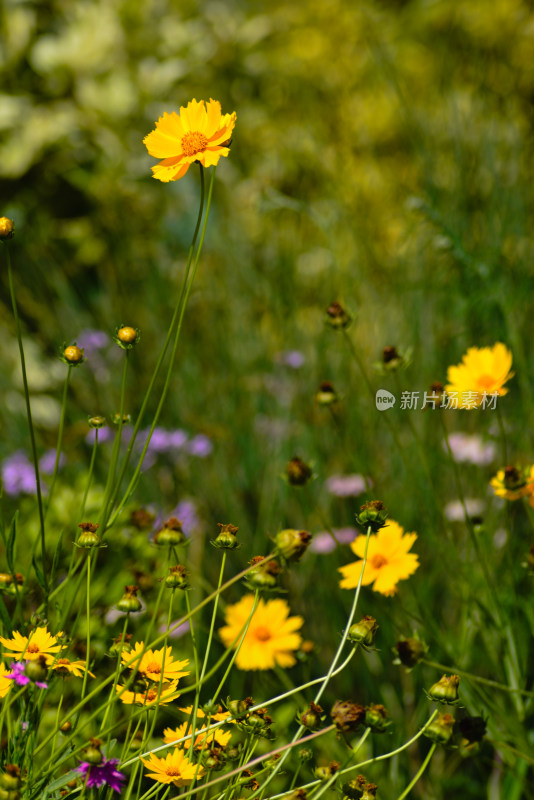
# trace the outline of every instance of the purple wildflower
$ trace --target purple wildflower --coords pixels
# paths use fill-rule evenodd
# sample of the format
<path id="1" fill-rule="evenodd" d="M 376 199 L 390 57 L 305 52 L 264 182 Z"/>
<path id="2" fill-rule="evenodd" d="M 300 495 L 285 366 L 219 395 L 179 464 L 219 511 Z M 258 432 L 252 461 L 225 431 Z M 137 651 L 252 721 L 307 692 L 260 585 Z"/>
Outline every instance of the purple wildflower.
<path id="1" fill-rule="evenodd" d="M 198 528 L 199 524 L 199 519 L 196 506 L 192 500 L 184 499 L 178 503 L 177 507 L 171 512 L 170 517 L 175 517 L 182 522 L 183 530 L 186 535 L 190 535 L 193 529 Z"/>
<path id="2" fill-rule="evenodd" d="M 39 465 L 41 473 L 48 475 L 52 475 L 54 470 L 56 455 L 56 449 L 48 449 L 44 454 L 39 461 Z M 59 460 L 59 468 L 64 466 L 66 459 L 65 455 L 61 452 Z"/>
<path id="3" fill-rule="evenodd" d="M 334 475 L 327 479 L 326 484 L 328 491 L 332 494 L 338 497 L 347 497 L 358 496 L 366 491 L 366 482 L 364 476 L 357 474 L 350 474 L 348 475 Z M 366 481 L 370 484 L 370 480 Z"/>
<path id="4" fill-rule="evenodd" d="M 200 458 L 204 458 L 210 455 L 213 449 L 213 445 L 209 437 L 203 434 L 195 435 L 186 446 L 187 451 L 192 455 Z"/>
<path id="5" fill-rule="evenodd" d="M 81 332 L 77 338 L 80 347 L 84 348 L 85 355 L 89 357 L 94 355 L 99 350 L 106 348 L 111 342 L 110 337 L 103 331 L 91 329 L 88 329 Z"/>
<path id="6" fill-rule="evenodd" d="M 12 680 L 19 686 L 24 686 L 30 683 L 30 678 L 25 674 L 26 664 L 25 662 L 11 662 L 12 675 L 5 676 L 9 679 Z M 42 681 L 35 681 L 35 685 L 39 688 L 44 689 L 48 689 L 48 684 Z"/>
<path id="7" fill-rule="evenodd" d="M 86 776 L 86 786 L 90 788 L 94 787 L 98 788 L 106 784 L 115 791 L 120 794 L 123 787 L 122 782 L 126 780 L 126 776 L 117 770 L 115 766 L 119 763 L 119 759 L 112 759 L 106 760 L 105 757 L 100 764 L 95 765 L 88 762 L 81 762 L 78 768 L 78 772 L 83 776 Z"/>
<path id="8" fill-rule="evenodd" d="M 496 448 L 494 444 L 490 442 L 486 442 L 479 436 L 475 434 L 470 435 L 460 432 L 449 434 L 449 443 L 454 460 L 461 463 L 463 462 L 483 466 L 490 464 L 496 458 Z M 442 446 L 447 450 L 445 441 Z"/>
<path id="9" fill-rule="evenodd" d="M 330 534 L 326 531 L 314 535 L 309 547 L 310 551 L 322 554 L 332 552 L 336 547 L 336 543 Z M 354 540 L 358 533 L 357 529 L 351 526 L 342 528 L 334 528 L 333 532 L 338 542 L 342 544 L 347 544 Z"/>
<path id="10" fill-rule="evenodd" d="M 23 450 L 18 450 L 3 461 L 1 471 L 4 490 L 8 495 L 29 494 L 36 494 L 36 484 L 34 467 Z"/>
<path id="11" fill-rule="evenodd" d="M 278 354 L 276 360 L 283 365 L 294 369 L 298 369 L 304 365 L 306 359 L 303 353 L 297 350 L 287 350 L 289 351 L 284 351 Z"/>

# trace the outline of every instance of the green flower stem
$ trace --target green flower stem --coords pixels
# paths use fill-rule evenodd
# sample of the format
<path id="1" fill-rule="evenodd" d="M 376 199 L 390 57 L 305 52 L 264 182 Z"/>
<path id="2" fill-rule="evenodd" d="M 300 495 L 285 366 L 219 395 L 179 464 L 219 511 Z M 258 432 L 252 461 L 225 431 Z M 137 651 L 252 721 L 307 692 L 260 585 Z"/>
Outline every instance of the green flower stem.
<path id="1" fill-rule="evenodd" d="M 398 800 L 404 800 L 418 781 L 424 772 L 430 761 L 434 753 L 437 746 L 437 743 L 434 742 L 431 747 L 427 755 L 420 768 L 412 780 L 403 792 L 399 795 Z"/>
<path id="2" fill-rule="evenodd" d="M 95 428 L 95 439 L 93 445 L 89 469 L 88 475 L 81 506 L 80 517 L 83 522 L 86 504 L 93 478 L 94 468 L 98 446 L 98 428 Z"/>
<path id="3" fill-rule="evenodd" d="M 455 667 L 449 667 L 436 662 L 424 659 L 420 662 L 441 671 L 454 673 L 471 681 L 492 687 L 500 691 L 511 693 L 516 693 L 526 697 L 534 698 L 534 692 L 511 687 L 501 683 L 489 679 L 483 678 Z"/>
<path id="4" fill-rule="evenodd" d="M 56 717 L 56 726 L 55 724 L 56 735 L 59 731 L 59 721 L 63 700 L 63 692 L 60 696 L 57 708 Z M 55 736 L 53 740 L 52 739 L 51 758 L 53 759 L 55 748 L 56 740 Z"/>
<path id="5" fill-rule="evenodd" d="M 508 462 L 507 443 L 506 434 L 503 417 L 500 405 L 497 401 L 496 403 L 497 413 L 497 417 L 501 441 L 502 453 L 502 464 L 507 466 Z"/>
<path id="6" fill-rule="evenodd" d="M 35 476 L 40 530 L 42 563 L 45 586 L 45 617 L 48 604 L 48 590 L 47 567 L 45 521 L 36 442 L 31 410 L 30 398 L 26 367 L 25 357 L 22 339 L 20 320 L 17 307 L 9 246 L 6 246 L 6 254 L 9 286 L 12 308 L 15 322 L 21 367 L 27 418 L 28 422 Z"/>
<path id="7" fill-rule="evenodd" d="M 196 606 L 192 611 L 181 618 L 170 628 L 168 632 L 157 637 L 151 642 L 145 646 L 144 650 L 156 647 L 163 641 L 167 635 L 178 628 L 187 621 L 202 608 L 213 600 L 219 591 L 215 590 Z M 106 686 L 113 682 L 115 676 L 111 674 L 105 679 L 81 701 L 74 706 L 60 724 L 65 723 Z M 244 577 L 252 570 L 266 563 L 274 557 L 274 553 L 270 553 L 259 562 L 246 568 L 228 580 L 220 589 L 220 594 Z M 52 731 L 41 743 L 36 749 L 34 755 L 35 757 L 48 743 L 54 734 Z M 138 660 L 139 656 L 135 655 L 124 664 L 125 669 L 131 668 Z M 124 688 L 118 696 L 130 686 L 134 679 L 133 673 L 127 680 Z M 63 748 L 67 748 L 76 734 L 74 732 L 64 743 Z M 148 628 L 151 629 L 153 622 L 153 616 Z M 163 589 L 161 588 L 158 597 L 158 603 Z M 190 687 L 190 690 L 194 690 L 198 687 Z M 166 584 L 162 580 L 162 587 Z M 98 710 L 93 715 L 99 714 Z"/>
<path id="8" fill-rule="evenodd" d="M 256 590 L 251 611 L 241 634 L 240 633 L 240 638 L 228 665 L 213 696 L 214 698 L 218 698 L 222 690 L 222 688 L 227 679 L 245 638 L 254 614 L 259 602 L 259 590 Z"/>
<path id="9" fill-rule="evenodd" d="M 114 523 L 136 486 L 141 470 L 142 464 L 154 430 L 156 426 L 164 404 L 173 372 L 177 349 L 189 296 L 194 282 L 205 237 L 211 205 L 215 175 L 215 169 L 213 169 L 209 188 L 205 214 L 197 250 L 192 265 L 191 276 L 186 286 L 177 322 L 173 345 L 166 376 L 159 401 L 150 427 L 148 435 L 137 465 L 129 484 L 110 521 L 110 527 Z"/>
<path id="10" fill-rule="evenodd" d="M 88 552 L 86 563 L 86 623 L 87 627 L 86 636 L 86 662 L 81 691 L 81 700 L 83 701 L 85 694 L 89 670 L 90 650 L 90 632 L 91 610 L 90 594 L 91 592 L 91 568 L 92 550 Z"/>
<path id="11" fill-rule="evenodd" d="M 223 580 L 227 552 L 223 551 L 219 576 L 213 607 L 209 631 L 201 673 L 197 681 L 200 688 L 205 678 L 210 653 L 219 601 L 221 587 Z M 196 696 L 193 718 L 192 729 L 192 743 L 193 745 L 196 720 L 196 715 L 198 703 L 198 696 Z M 213 697 L 217 701 L 218 694 L 217 692 Z M 198 665 L 196 665 L 197 674 L 198 676 Z"/>
<path id="12" fill-rule="evenodd" d="M 126 614 L 122 631 L 115 669 L 115 679 L 111 688 L 103 719 L 100 728 L 100 734 L 104 728 L 110 711 L 116 701 L 116 688 L 120 673 L 120 668 L 122 652 L 124 647 L 126 634 L 130 615 Z M 109 733 L 107 742 L 108 746 L 111 737 L 111 733 Z"/>
<path id="13" fill-rule="evenodd" d="M 410 739 L 402 745 L 394 750 L 384 754 L 376 756 L 352 766 L 346 768 L 337 773 L 339 777 L 349 773 L 357 769 L 360 770 L 365 767 L 380 761 L 389 759 L 405 750 L 409 747 L 422 736 L 424 732 L 432 722 L 438 713 L 437 708 L 420 730 Z M 297 788 L 307 790 L 316 786 L 322 781 L 316 780 Z M 286 791 L 282 793 L 272 796 L 267 800 L 278 800 L 286 795 Z"/>
<path id="14" fill-rule="evenodd" d="M 54 466 L 47 501 L 46 508 L 44 512 L 45 519 L 51 505 L 59 468 L 65 421 L 67 404 L 68 389 L 72 371 L 73 365 L 69 363 L 63 389 L 59 427 Z"/>
<path id="15" fill-rule="evenodd" d="M 367 554 L 369 541 L 372 529 L 370 524 L 367 529 L 364 554 L 362 561 L 362 566 L 359 581 L 354 596 L 352 605 L 346 625 L 339 645 L 326 676 L 323 678 L 322 682 L 313 702 L 318 705 L 321 697 L 328 685 L 335 670 L 343 649 L 347 640 L 349 630 L 351 626 L 357 609 L 363 577 L 367 560 Z M 289 754 L 288 750 L 278 761 L 270 774 L 261 790 L 265 789 L 282 767 Z M 293 737 L 292 742 L 294 743 L 301 735 L 305 728 L 303 725 L 300 725 Z M 249 796 L 248 800 L 252 800 L 259 795 L 260 789 L 258 789 Z"/>
<path id="16" fill-rule="evenodd" d="M 342 769 L 353 759 L 368 737 L 371 732 L 371 728 L 366 728 L 358 743 L 352 749 L 348 757 L 344 763 Z M 314 795 L 312 800 L 318 800 L 331 786 L 338 778 L 340 772 L 335 772 L 328 781 L 324 783 Z"/>
<path id="17" fill-rule="evenodd" d="M 154 369 L 131 435 L 115 489 L 111 498 L 111 506 L 113 506 L 129 463 L 135 442 L 151 395 L 165 357 L 179 312 L 182 306 L 188 281 L 195 246 L 203 213 L 205 192 L 203 167 L 199 163 L 200 169 L 200 181 L 201 185 L 199 209 L 195 228 L 187 259 L 186 266 L 178 300 L 175 306 L 166 337 Z M 113 524 L 114 516 L 110 524 Z"/>
<path id="18" fill-rule="evenodd" d="M 243 772 L 244 770 L 249 769 L 277 754 L 286 752 L 297 746 L 300 746 L 312 740 L 329 733 L 336 729 L 334 724 L 310 734 L 298 740 L 289 743 L 266 754 L 264 754 L 236 768 L 230 772 L 220 776 L 207 783 L 186 792 L 180 794 L 180 800 L 190 796 L 204 789 L 210 788 Z M 125 767 L 131 762 L 127 762 L 120 767 Z M 262 791 L 268 780 L 265 785 L 256 791 L 258 792 Z M 287 792 L 283 792 L 280 797 L 287 795 Z M 156 750 L 151 751 L 156 753 Z"/>
<path id="19" fill-rule="evenodd" d="M 125 406 L 126 384 L 129 356 L 130 351 L 125 349 L 122 374 L 119 411 L 119 417 L 117 431 L 113 446 L 105 490 L 101 516 L 99 520 L 99 525 L 101 529 L 101 536 L 105 533 L 106 524 L 108 516 L 108 510 L 114 485 L 121 446 L 121 441 Z"/>

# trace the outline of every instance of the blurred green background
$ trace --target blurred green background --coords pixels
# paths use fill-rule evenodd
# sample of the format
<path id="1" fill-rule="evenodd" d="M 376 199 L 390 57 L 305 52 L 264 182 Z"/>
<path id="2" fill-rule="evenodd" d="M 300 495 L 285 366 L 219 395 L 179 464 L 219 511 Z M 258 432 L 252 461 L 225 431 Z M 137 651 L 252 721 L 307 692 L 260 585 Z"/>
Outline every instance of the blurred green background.
<path id="1" fill-rule="evenodd" d="M 505 342 L 513 352 L 516 377 L 502 403 L 510 463 L 532 461 L 532 369 L 534 246 L 532 238 L 534 55 L 534 9 L 527 0 L 396 0 L 348 2 L 182 2 L 118 0 L 38 3 L 5 1 L 2 8 L 2 69 L 0 169 L 1 213 L 14 217 L 18 231 L 12 247 L 40 448 L 54 447 L 59 415 L 60 386 L 66 370 L 56 357 L 62 342 L 80 341 L 88 330 L 111 334 L 119 323 L 139 326 L 143 336 L 131 360 L 127 410 L 135 416 L 163 340 L 179 288 L 197 210 L 199 186 L 195 168 L 177 183 L 163 184 L 150 178 L 151 159 L 141 142 L 159 116 L 195 99 L 219 99 L 224 113 L 238 112 L 230 156 L 219 164 L 205 250 L 187 313 L 172 386 L 160 425 L 209 437 L 214 449 L 206 458 L 162 456 L 145 472 L 133 502 L 167 513 L 186 497 L 195 501 L 204 535 L 211 536 L 218 521 L 239 524 L 247 557 L 266 550 L 266 537 L 287 526 L 322 531 L 325 519 L 338 528 L 351 525 L 360 500 L 334 498 L 324 486 L 332 474 L 366 473 L 396 521 L 420 534 L 416 549 L 425 568 L 452 545 L 440 539 L 441 518 L 429 494 L 426 461 L 443 505 L 458 498 L 454 478 L 442 446 L 443 435 L 431 413 L 393 410 L 386 425 L 342 336 L 324 324 L 326 306 L 339 299 L 355 318 L 349 334 L 375 388 L 424 392 L 470 347 Z M 89 460 L 86 415 L 117 411 L 121 368 L 114 344 L 73 372 L 62 478 L 72 492 L 57 520 L 67 524 Z M 28 446 L 16 345 L 5 273 L 2 269 L 0 326 L 1 458 Z M 413 577 L 408 593 L 414 609 L 423 609 L 431 592 L 451 599 L 449 604 L 436 603 L 434 640 L 463 618 L 464 588 L 455 587 L 456 574 L 438 568 L 429 583 Z M 488 480 L 503 463 L 499 452 L 488 465 L 461 465 L 464 492 L 484 503 L 490 549 L 504 513 L 487 491 Z M 475 432 L 497 446 L 498 428 L 495 414 L 451 412 L 446 421 L 450 431 Z M 531 543 L 524 516 L 511 510 L 517 540 L 494 553 L 496 570 L 520 562 Z M 297 454 L 312 464 L 316 477 L 310 496 L 290 489 L 281 478 L 287 459 Z M 412 351 L 412 365 L 397 376 L 382 376 L 373 368 L 386 345 Z M 322 598 L 311 566 L 293 578 L 294 612 L 306 613 L 308 592 Z M 332 381 L 341 399 L 333 415 L 313 400 L 321 381 Z M 308 619 L 308 637 L 318 640 L 331 633 L 330 619 Z M 458 660 L 474 660 L 471 634 L 459 646 Z M 391 601 L 373 597 L 369 611 L 390 615 Z M 327 556 L 331 570 L 352 558 L 347 550 Z M 325 586 L 324 595 L 342 619 L 343 592 L 333 598 Z M 463 530 L 453 556 L 469 561 Z M 300 367 L 287 355 L 300 353 Z"/>

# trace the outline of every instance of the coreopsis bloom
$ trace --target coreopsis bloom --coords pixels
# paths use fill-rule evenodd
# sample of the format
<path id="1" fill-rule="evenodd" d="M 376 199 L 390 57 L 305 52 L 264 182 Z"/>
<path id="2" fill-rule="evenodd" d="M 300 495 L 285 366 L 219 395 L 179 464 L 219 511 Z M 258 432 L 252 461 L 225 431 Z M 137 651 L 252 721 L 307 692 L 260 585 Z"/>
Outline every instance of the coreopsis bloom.
<path id="1" fill-rule="evenodd" d="M 220 103 L 211 99 L 208 103 L 194 99 L 185 107 L 181 106 L 179 114 L 175 112 L 165 113 L 157 121 L 156 128 L 142 140 L 150 155 L 163 160 L 152 168 L 154 178 L 166 182 L 177 180 L 183 177 L 192 163 L 198 161 L 203 167 L 209 167 L 217 164 L 221 156 L 228 156 L 230 140 L 236 119 L 236 111 L 222 116 Z"/>
<path id="2" fill-rule="evenodd" d="M 48 658 L 50 668 L 62 676 L 65 677 L 72 675 L 76 677 L 83 677 L 87 666 L 84 660 L 72 661 L 67 658 L 61 658 L 54 661 Z M 89 669 L 87 674 L 94 678 L 95 676 Z"/>
<path id="3" fill-rule="evenodd" d="M 531 467 L 523 468 L 512 466 L 508 466 L 498 471 L 496 475 L 491 479 L 490 483 L 496 495 L 510 501 L 514 501 L 525 497 L 529 497 L 529 503 L 533 506 L 534 492 L 534 464 Z"/>
<path id="4" fill-rule="evenodd" d="M 457 408 L 478 408 L 485 399 L 492 395 L 504 396 L 509 391 L 503 385 L 514 376 L 510 370 L 512 363 L 512 354 L 503 343 L 498 342 L 492 347 L 471 347 L 463 357 L 461 364 L 448 367 L 446 391 L 449 396 L 457 399 Z"/>
<path id="5" fill-rule="evenodd" d="M 58 654 L 64 647 L 58 642 L 57 637 L 48 632 L 47 626 L 37 628 L 30 633 L 28 637 L 23 636 L 17 632 L 13 632 L 13 639 L 6 639 L 0 636 L 0 641 L 8 651 L 4 653 L 5 657 L 12 658 L 18 660 L 22 659 L 27 660 L 36 660 L 42 655 L 46 656 Z"/>
<path id="6" fill-rule="evenodd" d="M 177 682 L 179 678 L 189 674 L 189 671 L 183 669 L 189 664 L 188 659 L 180 661 L 174 660 L 171 646 L 157 650 L 148 649 L 143 652 L 144 646 L 143 642 L 137 642 L 129 652 L 123 653 L 121 657 L 123 665 L 127 665 L 131 669 L 135 669 L 139 672 L 141 676 L 149 680 L 159 683 L 163 673 L 163 680 Z"/>
<path id="7" fill-rule="evenodd" d="M 285 600 L 276 599 L 265 602 L 260 598 L 236 658 L 237 667 L 244 670 L 269 669 L 279 666 L 285 668 L 293 666 L 296 662 L 292 652 L 300 647 L 302 639 L 296 631 L 301 627 L 304 621 L 301 616 L 289 616 L 290 610 Z M 237 647 L 243 630 L 250 616 L 254 601 L 254 596 L 250 594 L 245 596 L 237 603 L 226 608 L 225 615 L 227 624 L 218 631 L 226 647 Z"/>
<path id="8" fill-rule="evenodd" d="M 12 685 L 12 681 L 11 678 L 14 673 L 10 670 L 6 669 L 4 664 L 0 663 L 0 698 L 5 697 L 9 691 Z"/>
<path id="9" fill-rule="evenodd" d="M 125 704 L 135 704 L 150 707 L 156 705 L 167 704 L 177 698 L 180 694 L 177 690 L 177 681 L 173 681 L 169 683 L 164 683 L 159 692 L 159 686 L 155 685 L 147 688 L 141 691 L 124 690 L 124 686 L 117 685 L 116 690 L 121 701 Z"/>
<path id="10" fill-rule="evenodd" d="M 404 533 L 404 529 L 396 522 L 389 519 L 378 532 L 369 536 L 366 565 L 362 580 L 362 585 L 368 585 L 373 583 L 373 590 L 388 596 L 393 595 L 397 590 L 397 581 L 408 578 L 419 567 L 418 556 L 409 552 L 417 537 L 417 533 Z M 359 560 L 338 569 L 343 575 L 340 586 L 347 589 L 352 589 L 357 587 L 362 571 L 363 560 Z M 360 535 L 350 545 L 354 553 L 362 559 L 365 552 L 366 535 Z"/>
<path id="11" fill-rule="evenodd" d="M 227 745 L 231 737 L 231 732 L 225 732 L 219 727 L 212 731 L 206 732 L 196 735 L 194 747 L 198 748 L 205 746 L 211 747 L 214 743 L 223 747 Z M 172 743 L 183 738 L 189 733 L 188 738 L 180 746 L 188 748 L 191 742 L 191 726 L 185 722 L 173 730 L 170 726 L 164 730 L 163 742 L 168 743 Z M 203 728 L 202 723 L 197 723 L 197 728 Z"/>
<path id="12" fill-rule="evenodd" d="M 165 784 L 173 784 L 178 787 L 188 784 L 194 779 L 200 778 L 204 773 L 203 767 L 190 762 L 181 748 L 176 748 L 164 758 L 159 758 L 152 752 L 149 759 L 141 759 L 142 763 L 152 771 L 146 773 L 147 776 L 160 783 Z"/>
<path id="13" fill-rule="evenodd" d="M 91 764 L 88 762 L 79 763 L 78 772 L 83 776 L 87 776 L 85 786 L 98 788 L 106 784 L 115 791 L 120 793 L 123 787 L 122 782 L 126 780 L 126 776 L 116 769 L 119 759 L 112 759 L 106 760 L 104 757 L 100 764 Z"/>
<path id="14" fill-rule="evenodd" d="M 210 715 L 211 721 L 220 721 L 227 720 L 231 715 L 229 711 L 223 711 L 221 706 L 219 704 L 217 712 Z M 193 706 L 191 705 L 183 708 L 179 708 L 179 711 L 183 712 L 184 714 L 191 715 L 193 710 Z M 201 708 L 197 708 L 196 715 L 198 719 L 202 719 L 208 716 Z"/>

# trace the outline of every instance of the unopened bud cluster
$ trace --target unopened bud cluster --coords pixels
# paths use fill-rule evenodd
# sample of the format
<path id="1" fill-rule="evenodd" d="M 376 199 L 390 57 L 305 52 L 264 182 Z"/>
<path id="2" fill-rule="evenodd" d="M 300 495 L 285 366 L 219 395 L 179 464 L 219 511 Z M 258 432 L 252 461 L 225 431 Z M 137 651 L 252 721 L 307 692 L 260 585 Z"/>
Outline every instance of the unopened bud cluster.
<path id="1" fill-rule="evenodd" d="M 142 604 L 137 595 L 139 588 L 137 585 L 126 585 L 124 588 L 125 592 L 117 604 L 117 609 L 125 613 L 135 613 L 142 610 Z"/>
<path id="2" fill-rule="evenodd" d="M 333 328 L 339 330 L 346 328 L 351 324 L 352 320 L 350 316 L 338 301 L 333 301 L 326 310 L 326 322 Z"/>
<path id="3" fill-rule="evenodd" d="M 244 579 L 245 585 L 253 591 L 259 590 L 268 591 L 275 591 L 278 587 L 278 577 L 283 570 L 279 563 L 273 559 L 266 561 L 264 556 L 255 556 L 249 563 L 252 568 L 246 575 Z"/>
<path id="4" fill-rule="evenodd" d="M 102 546 L 102 543 L 100 537 L 96 532 L 99 528 L 99 524 L 94 524 L 90 522 L 83 523 L 79 523 L 78 526 L 82 532 L 79 536 L 76 545 L 80 548 L 89 549 Z"/>
<path id="5" fill-rule="evenodd" d="M 140 339 L 140 331 L 136 328 L 121 325 L 115 332 L 114 340 L 118 346 L 125 350 L 131 350 L 137 345 Z"/>
<path id="6" fill-rule="evenodd" d="M 312 537 L 310 533 L 306 531 L 300 531 L 292 529 L 286 529 L 279 532 L 275 537 L 275 541 L 279 554 L 287 561 L 298 562 L 306 551 L 311 541 Z"/>
<path id="7" fill-rule="evenodd" d="M 347 637 L 350 641 L 356 644 L 359 644 L 365 648 L 370 648 L 374 643 L 375 635 L 379 627 L 375 620 L 372 616 L 366 615 L 359 622 L 352 625 L 349 629 Z"/>
<path id="8" fill-rule="evenodd" d="M 168 588 L 186 590 L 189 586 L 188 573 L 184 566 L 180 565 L 176 565 L 169 568 L 169 575 L 166 576 L 165 583 Z"/>
<path id="9" fill-rule="evenodd" d="M 434 684 L 429 690 L 427 694 L 430 699 L 445 704 L 455 704 L 459 699 L 458 689 L 460 681 L 459 675 L 443 675 L 441 679 Z"/>
<path id="10" fill-rule="evenodd" d="M 233 550 L 239 548 L 240 544 L 237 539 L 236 535 L 239 528 L 231 524 L 226 524 L 218 523 L 220 531 L 215 539 L 211 540 L 211 544 L 218 549 L 224 549 Z"/>
<path id="11" fill-rule="evenodd" d="M 174 517 L 172 517 L 165 522 L 164 521 L 162 528 L 155 534 L 154 543 L 160 546 L 177 546 L 188 542 L 182 528 L 182 522 Z"/>
<path id="12" fill-rule="evenodd" d="M 376 533 L 380 529 L 385 526 L 388 517 L 388 513 L 383 503 L 379 500 L 374 500 L 361 505 L 360 512 L 355 515 L 356 523 L 365 530 L 370 527 L 372 531 Z"/>

